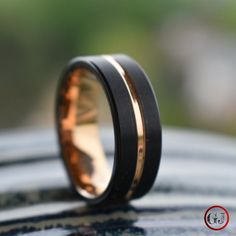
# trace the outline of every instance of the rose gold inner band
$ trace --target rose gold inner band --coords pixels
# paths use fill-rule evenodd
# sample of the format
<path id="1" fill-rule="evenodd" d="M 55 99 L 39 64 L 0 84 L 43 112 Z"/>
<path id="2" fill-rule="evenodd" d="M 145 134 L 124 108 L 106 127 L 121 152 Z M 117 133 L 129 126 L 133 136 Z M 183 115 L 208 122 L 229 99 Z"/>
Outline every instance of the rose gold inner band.
<path id="1" fill-rule="evenodd" d="M 66 81 L 60 95 L 62 98 L 59 111 L 60 118 L 59 125 L 61 143 L 63 155 L 70 173 L 72 181 L 76 187 L 77 191 L 83 196 L 90 198 L 94 198 L 104 192 L 111 177 L 111 170 L 108 165 L 102 145 L 100 141 L 99 126 L 98 120 L 101 113 L 99 107 L 101 105 L 98 98 L 105 95 L 101 86 L 93 74 L 85 69 L 79 68 L 72 72 L 68 79 Z M 102 105 L 109 106 L 105 97 L 102 101 Z"/>

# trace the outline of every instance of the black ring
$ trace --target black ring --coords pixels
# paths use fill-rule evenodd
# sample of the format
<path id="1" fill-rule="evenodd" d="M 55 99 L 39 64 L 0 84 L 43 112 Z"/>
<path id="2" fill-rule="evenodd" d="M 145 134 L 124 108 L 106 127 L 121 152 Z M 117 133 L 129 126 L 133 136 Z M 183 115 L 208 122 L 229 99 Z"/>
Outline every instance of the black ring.
<path id="1" fill-rule="evenodd" d="M 63 73 L 59 85 L 56 101 L 56 121 L 61 153 L 69 176 L 73 187 L 80 197 L 85 200 L 90 204 L 107 203 L 119 203 L 140 197 L 147 193 L 153 184 L 157 174 L 161 157 L 161 127 L 158 108 L 155 96 L 148 78 L 138 64 L 132 59 L 124 55 L 114 55 L 112 56 L 97 56 L 79 57 L 74 59 L 68 64 Z M 73 144 L 70 131 L 64 129 L 62 123 L 63 119 L 68 115 L 68 105 L 70 108 L 70 98 L 67 100 L 68 90 L 74 82 L 77 87 L 85 85 L 81 81 L 90 73 L 94 76 L 94 80 L 97 80 L 102 87 L 109 103 L 113 122 L 115 141 L 115 148 L 113 170 L 108 184 L 102 192 L 95 192 L 93 184 L 91 180 L 85 181 L 81 184 L 77 179 L 82 178 L 83 174 L 75 177 L 76 173 L 72 173 L 70 155 Z M 72 78 L 76 74 L 78 79 L 73 82 Z M 82 91 L 79 87 L 79 91 L 82 95 Z M 70 138 L 66 139 L 67 133 Z M 67 84 L 69 80 L 71 84 Z M 94 164 L 90 163 L 91 167 Z"/>

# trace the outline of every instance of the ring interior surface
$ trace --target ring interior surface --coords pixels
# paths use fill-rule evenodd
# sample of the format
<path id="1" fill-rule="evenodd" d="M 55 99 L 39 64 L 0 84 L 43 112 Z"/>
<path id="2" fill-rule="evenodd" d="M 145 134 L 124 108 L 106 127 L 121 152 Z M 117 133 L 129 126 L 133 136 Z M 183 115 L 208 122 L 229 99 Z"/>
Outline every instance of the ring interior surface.
<path id="1" fill-rule="evenodd" d="M 101 127 L 106 123 L 112 123 L 112 118 L 105 92 L 95 75 L 86 68 L 76 68 L 64 82 L 63 87 L 60 92 L 60 96 L 61 102 L 59 108 L 59 132 L 64 159 L 74 185 L 78 193 L 83 197 L 92 199 L 102 195 L 107 188 L 111 178 L 112 172 L 107 160 L 101 140 Z"/>

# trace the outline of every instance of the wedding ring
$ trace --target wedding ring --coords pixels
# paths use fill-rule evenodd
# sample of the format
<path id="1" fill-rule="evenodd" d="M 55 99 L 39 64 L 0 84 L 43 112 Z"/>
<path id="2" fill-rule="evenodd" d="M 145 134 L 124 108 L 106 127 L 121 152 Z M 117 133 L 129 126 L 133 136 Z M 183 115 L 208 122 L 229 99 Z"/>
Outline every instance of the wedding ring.
<path id="1" fill-rule="evenodd" d="M 132 59 L 125 55 L 103 55 L 99 56 L 92 56 L 78 57 L 69 62 L 64 70 L 60 80 L 56 100 L 56 122 L 61 155 L 65 164 L 72 185 L 77 194 L 89 204 L 110 203 L 122 203 L 142 196 L 148 192 L 154 183 L 160 163 L 162 142 L 161 127 L 158 106 L 150 81 L 140 66 Z M 106 148 L 114 147 L 113 153 L 108 153 Z M 106 127 L 110 123 L 110 128 Z"/>

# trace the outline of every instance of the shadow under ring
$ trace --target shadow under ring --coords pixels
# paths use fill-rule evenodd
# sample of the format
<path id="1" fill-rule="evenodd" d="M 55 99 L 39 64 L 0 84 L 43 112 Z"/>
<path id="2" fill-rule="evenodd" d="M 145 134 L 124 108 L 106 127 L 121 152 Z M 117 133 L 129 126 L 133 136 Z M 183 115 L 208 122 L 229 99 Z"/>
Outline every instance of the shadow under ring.
<path id="1" fill-rule="evenodd" d="M 73 187 L 77 194 L 89 204 L 108 203 L 121 203 L 142 196 L 148 192 L 155 180 L 159 167 L 161 155 L 161 127 L 158 108 L 155 96 L 148 78 L 140 67 L 134 60 L 127 56 L 123 55 L 114 55 L 110 56 L 97 56 L 79 57 L 74 59 L 68 64 L 63 73 L 59 85 L 56 101 L 56 120 L 61 154 Z M 112 118 L 114 133 L 114 154 L 113 167 L 109 168 L 105 151 L 99 137 L 98 114 L 99 110 L 98 101 L 98 97 L 102 94 L 105 96 Z"/>

